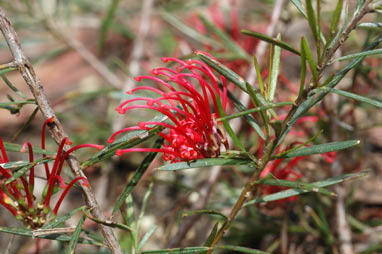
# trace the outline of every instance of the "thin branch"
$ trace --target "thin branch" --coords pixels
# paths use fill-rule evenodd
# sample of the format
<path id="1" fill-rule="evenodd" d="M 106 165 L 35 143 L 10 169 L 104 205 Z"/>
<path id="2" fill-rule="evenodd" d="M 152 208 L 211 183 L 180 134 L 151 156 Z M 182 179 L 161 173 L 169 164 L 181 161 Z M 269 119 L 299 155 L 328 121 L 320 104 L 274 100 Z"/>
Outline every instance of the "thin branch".
<path id="1" fill-rule="evenodd" d="M 334 45 L 325 52 L 322 63 L 321 65 L 317 67 L 321 74 L 323 70 L 329 63 L 337 49 L 342 46 L 343 43 L 348 39 L 350 32 L 354 30 L 361 19 L 368 13 L 369 13 L 374 10 L 372 5 L 371 4 L 372 0 L 366 0 L 366 1 L 361 9 L 355 14 L 350 22 L 349 22 L 344 30 L 335 42 Z"/>
<path id="2" fill-rule="evenodd" d="M 10 21 L 6 16 L 3 10 L 0 7 L 0 28 L 11 52 L 14 58 L 14 60 L 22 76 L 29 87 L 45 119 L 54 117 L 54 124 L 49 126 L 52 137 L 54 138 L 57 144 L 60 143 L 63 138 L 67 136 L 64 131 L 62 126 L 51 107 L 43 90 L 41 83 L 29 61 L 25 56 L 23 52 L 17 35 Z M 85 201 L 93 216 L 98 218 L 101 220 L 106 220 L 98 205 L 90 186 L 80 185 L 82 191 L 85 198 Z M 111 228 L 101 225 L 102 232 L 110 249 L 115 253 L 122 254 L 121 248 Z M 86 177 L 81 168 L 78 159 L 73 155 L 68 156 L 67 161 L 72 171 L 77 177 L 81 176 L 86 178 Z M 67 151 L 71 148 L 67 144 L 64 149 Z"/>

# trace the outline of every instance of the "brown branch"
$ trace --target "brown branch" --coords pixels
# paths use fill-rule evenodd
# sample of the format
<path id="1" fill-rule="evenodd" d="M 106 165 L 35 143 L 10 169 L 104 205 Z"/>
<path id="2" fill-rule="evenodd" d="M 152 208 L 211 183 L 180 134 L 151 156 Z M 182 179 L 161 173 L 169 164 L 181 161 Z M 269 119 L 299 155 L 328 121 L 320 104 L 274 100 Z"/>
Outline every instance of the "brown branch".
<path id="1" fill-rule="evenodd" d="M 354 30 L 361 19 L 368 13 L 374 10 L 372 5 L 371 4 L 372 0 L 366 0 L 366 1 L 363 6 L 353 17 L 351 21 L 347 24 L 345 29 L 334 43 L 333 47 L 330 48 L 325 52 L 322 63 L 317 67 L 320 72 L 322 73 L 323 69 L 326 68 L 332 58 L 337 50 L 348 38 L 350 33 Z"/>
<path id="2" fill-rule="evenodd" d="M 65 133 L 61 124 L 55 115 L 53 110 L 49 104 L 40 81 L 29 61 L 25 56 L 23 52 L 17 35 L 10 21 L 6 16 L 3 10 L 0 7 L 0 28 L 11 52 L 14 58 L 14 62 L 17 66 L 22 76 L 29 87 L 43 116 L 46 119 L 54 117 L 54 125 L 49 126 L 51 135 L 55 140 L 57 144 L 61 142 L 63 138 L 67 136 Z M 82 191 L 85 199 L 85 201 L 93 216 L 102 220 L 106 220 L 104 215 L 99 208 L 99 207 L 90 186 L 80 185 Z M 110 249 L 115 253 L 122 254 L 122 251 L 116 238 L 111 228 L 101 225 L 102 232 Z M 73 154 L 67 157 L 67 161 L 73 173 L 77 176 L 86 177 L 80 167 L 79 161 Z M 66 145 L 64 149 L 66 151 L 70 149 L 70 146 Z"/>

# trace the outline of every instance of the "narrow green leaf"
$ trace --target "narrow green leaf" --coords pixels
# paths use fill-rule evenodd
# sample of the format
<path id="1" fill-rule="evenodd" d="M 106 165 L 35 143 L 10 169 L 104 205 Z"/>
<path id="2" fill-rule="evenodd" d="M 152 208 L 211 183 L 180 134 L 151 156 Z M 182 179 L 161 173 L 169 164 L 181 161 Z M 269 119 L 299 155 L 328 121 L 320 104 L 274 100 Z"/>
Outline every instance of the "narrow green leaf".
<path id="1" fill-rule="evenodd" d="M 134 188 L 138 183 L 143 176 L 149 166 L 156 156 L 157 152 L 150 152 L 144 159 L 140 165 L 137 169 L 132 178 L 126 186 L 124 190 L 121 194 L 116 204 L 113 209 L 112 214 L 114 214 L 118 211 L 128 195 L 130 195 L 130 194 Z M 162 146 L 163 142 L 163 138 L 160 138 L 155 141 L 153 148 L 159 148 Z"/>
<path id="2" fill-rule="evenodd" d="M 292 181 L 280 179 L 265 178 L 258 182 L 261 184 L 267 185 L 276 186 L 288 187 L 293 188 L 306 190 L 312 192 L 317 192 L 326 195 L 332 196 L 336 196 L 337 195 L 333 192 L 329 191 L 324 188 L 319 187 L 313 184 L 303 182 L 299 181 Z"/>
<path id="3" fill-rule="evenodd" d="M 148 202 L 152 193 L 153 187 L 153 182 L 151 182 L 147 191 L 146 192 L 142 202 L 142 206 L 139 214 L 137 222 L 136 231 L 137 235 L 139 235 L 140 231 L 141 224 L 144 217 L 145 212 L 148 204 Z M 163 141 L 162 142 L 163 144 Z"/>
<path id="4" fill-rule="evenodd" d="M 254 164 L 251 160 L 236 159 L 214 158 L 206 158 L 208 159 L 203 159 L 195 161 L 187 162 L 172 163 L 170 164 L 164 165 L 158 168 L 158 170 L 165 171 L 172 171 L 188 169 L 195 168 L 209 167 L 213 166 L 234 165 L 247 165 L 253 168 Z"/>
<path id="5" fill-rule="evenodd" d="M 337 40 L 338 40 L 346 26 L 348 18 L 348 6 L 346 6 L 345 9 L 345 13 L 342 24 L 340 28 L 333 39 L 332 40 L 328 40 L 326 44 L 325 45 L 325 48 L 329 49 L 333 48 L 334 45 Z M 326 46 L 328 44 L 330 45 Z"/>
<path id="6" fill-rule="evenodd" d="M 205 243 L 204 246 L 209 247 L 210 247 L 214 240 L 216 236 L 218 230 L 219 222 L 216 222 L 214 226 Z"/>
<path id="7" fill-rule="evenodd" d="M 108 159 L 113 156 L 114 156 L 117 149 L 124 149 L 133 147 L 149 139 L 154 136 L 158 133 L 163 130 L 163 127 L 157 125 L 148 131 L 130 131 L 127 135 L 111 144 L 108 145 L 103 149 L 83 163 L 81 166 L 82 169 L 86 168 L 99 162 Z M 160 115 L 156 117 L 151 121 L 158 122 L 165 121 L 168 117 Z"/>
<path id="8" fill-rule="evenodd" d="M 343 150 L 359 144 L 361 142 L 358 140 L 350 140 L 348 141 L 342 141 L 323 144 L 306 147 L 292 151 L 283 155 L 282 158 L 290 158 L 297 157 L 306 156 L 314 154 L 321 154 L 329 152 Z"/>
<path id="9" fill-rule="evenodd" d="M 331 39 L 334 35 L 339 23 L 340 18 L 343 5 L 343 0 L 338 0 L 337 3 L 335 10 L 332 17 L 332 21 L 331 23 L 328 37 L 328 41 L 332 40 Z"/>
<path id="10" fill-rule="evenodd" d="M 326 96 L 330 91 L 322 91 L 316 96 L 311 96 L 307 98 L 307 100 L 302 103 L 298 108 L 289 122 L 287 123 L 288 127 L 279 140 L 276 147 L 280 144 L 288 133 L 292 128 L 299 118 L 301 117 Z M 329 88 L 335 87 L 343 78 L 346 74 L 361 62 L 364 58 L 364 55 L 359 57 L 355 58 L 352 62 L 347 65 L 340 71 L 334 75 L 331 79 L 325 86 Z M 382 36 L 378 36 L 368 47 L 367 50 L 373 49 L 379 45 L 382 41 Z"/>
<path id="11" fill-rule="evenodd" d="M 43 225 L 41 229 L 49 229 L 54 228 L 61 225 L 62 224 L 76 214 L 77 212 L 82 211 L 86 208 L 86 206 L 82 206 L 78 208 L 77 208 L 70 212 L 58 218 L 56 218 L 53 220 L 44 225 Z"/>
<path id="12" fill-rule="evenodd" d="M 206 55 L 201 52 L 196 52 L 200 59 L 212 68 L 214 69 L 229 80 L 239 87 L 242 91 L 247 92 L 246 87 L 246 81 L 241 77 L 237 74 L 225 66 L 214 59 Z M 246 115 L 245 118 L 263 140 L 265 140 L 265 136 L 260 127 L 256 122 L 256 120 L 250 115 Z M 227 94 L 230 99 L 238 110 L 242 111 L 248 109 L 227 89 Z M 262 105 L 266 104 L 265 98 L 258 92 L 256 91 L 257 97 Z"/>
<path id="13" fill-rule="evenodd" d="M 246 92 L 246 88 L 245 83 L 246 83 L 245 79 L 240 76 L 230 69 L 219 62 L 215 59 L 210 57 L 202 52 L 198 51 L 197 50 L 196 54 L 201 60 L 214 69 L 230 81 L 232 82 L 239 87 L 242 91 Z"/>
<path id="14" fill-rule="evenodd" d="M 229 120 L 243 116 L 257 112 L 261 112 L 271 108 L 283 107 L 286 106 L 295 104 L 292 102 L 280 102 L 278 103 L 269 103 L 269 104 L 254 108 L 237 113 L 222 117 L 218 118 L 217 121 L 222 121 Z"/>
<path id="15" fill-rule="evenodd" d="M 155 250 L 143 251 L 142 254 L 167 254 L 171 253 L 172 254 L 191 254 L 204 253 L 207 251 L 213 249 L 209 247 L 186 247 L 184 248 L 173 248 L 169 249 Z"/>
<path id="16" fill-rule="evenodd" d="M 8 87 L 12 90 L 18 95 L 22 98 L 26 100 L 28 100 L 27 96 L 26 96 L 18 89 L 8 80 L 4 74 L 3 72 L 1 75 L 1 77 Z"/>
<path id="17" fill-rule="evenodd" d="M 254 106 L 258 107 L 262 104 L 259 101 L 255 92 L 251 85 L 248 83 L 246 83 L 246 87 L 249 95 Z M 268 114 L 267 116 L 266 112 L 260 111 L 260 114 L 262 118 L 264 125 L 265 125 L 267 138 L 269 138 L 270 134 L 269 119 Z M 260 78 L 261 80 L 261 77 Z"/>
<path id="18" fill-rule="evenodd" d="M 316 16 L 313 9 L 312 2 L 311 0 L 307 0 L 305 1 L 306 5 L 307 17 L 309 25 L 314 37 L 317 44 L 316 46 L 319 47 L 320 38 L 318 29 Z"/>
<path id="19" fill-rule="evenodd" d="M 307 42 L 305 38 L 303 36 L 301 40 L 302 48 L 301 50 L 303 50 L 311 70 L 314 82 L 315 83 L 319 82 L 318 81 L 318 74 L 315 62 L 314 61 L 311 53 Z"/>
<path id="20" fill-rule="evenodd" d="M 66 254 L 71 254 L 75 253 L 75 249 L 78 242 L 79 237 L 82 229 L 82 227 L 86 218 L 86 215 L 83 215 L 77 225 L 69 243 Z"/>
<path id="21" fill-rule="evenodd" d="M 297 101 L 298 100 L 302 97 L 300 96 L 302 96 L 305 85 L 306 73 L 306 54 L 304 49 L 303 51 L 303 37 L 302 37 L 300 42 L 301 56 L 300 60 L 301 66 L 300 83 L 299 93 Z"/>
<path id="22" fill-rule="evenodd" d="M 269 101 L 273 102 L 274 101 L 274 97 L 276 90 L 279 72 L 279 68 L 281 52 L 281 48 L 277 46 L 275 46 L 274 49 L 274 51 L 272 63 L 272 68 L 270 76 L 270 78 L 269 95 Z M 282 39 L 281 38 L 280 33 L 277 37 L 278 40 Z"/>
<path id="23" fill-rule="evenodd" d="M 208 30 L 212 33 L 218 36 L 224 44 L 223 47 L 230 50 L 234 52 L 243 58 L 248 60 L 250 58 L 246 51 L 242 48 L 234 41 L 222 30 L 207 19 L 202 15 L 198 15 L 198 16 Z"/>
<path id="24" fill-rule="evenodd" d="M 27 104 L 36 104 L 34 100 L 28 100 L 24 101 L 16 101 L 6 102 L 0 103 L 0 107 L 6 107 L 4 106 L 14 105 L 21 106 Z"/>
<path id="25" fill-rule="evenodd" d="M 314 90 L 323 91 L 327 91 L 335 93 L 355 100 L 369 104 L 379 108 L 382 108 L 382 101 L 379 101 L 375 100 L 362 96 L 349 92 L 333 88 L 321 87 Z M 313 90 L 312 92 L 314 92 Z"/>
<path id="26" fill-rule="evenodd" d="M 310 192 L 311 191 L 300 189 L 289 189 L 287 190 L 272 194 L 261 197 L 255 199 L 245 203 L 243 207 L 251 205 L 258 203 L 268 202 L 275 201 L 286 198 L 299 195 L 301 194 Z M 313 185 L 320 187 L 320 188 L 329 186 L 340 183 L 345 181 L 354 179 L 365 176 L 369 173 L 365 172 L 360 172 L 362 173 L 347 174 L 330 178 L 324 180 L 311 183 Z"/>
<path id="27" fill-rule="evenodd" d="M 14 143 L 4 142 L 4 146 L 7 151 L 12 152 L 20 152 L 22 145 L 16 144 Z M 43 154 L 55 156 L 56 154 L 56 153 L 51 151 L 45 150 L 39 148 L 33 147 L 32 149 L 34 154 Z"/>
<path id="28" fill-rule="evenodd" d="M 237 147 L 239 147 L 241 151 L 245 152 L 246 151 L 244 146 L 243 146 L 238 138 L 235 134 L 233 130 L 229 124 L 227 120 L 221 120 L 223 124 L 226 131 L 233 141 Z M 219 115 L 223 117 L 225 116 L 225 112 L 224 111 L 220 100 L 219 97 L 216 97 L 217 106 L 219 113 Z"/>
<path id="29" fill-rule="evenodd" d="M 99 31 L 98 45 L 98 49 L 99 51 L 103 50 L 105 42 L 109 29 L 111 26 L 113 19 L 118 8 L 119 2 L 121 1 L 117 0 L 111 0 L 110 4 L 108 8 L 107 13 L 104 19 L 102 20 L 101 25 Z"/>
<path id="30" fill-rule="evenodd" d="M 291 0 L 291 1 L 300 12 L 306 19 L 308 18 L 306 13 L 304 9 L 300 0 Z"/>
<path id="31" fill-rule="evenodd" d="M 69 242 L 71 240 L 71 236 L 60 234 L 54 233 L 46 235 L 42 235 L 34 236 L 32 230 L 23 228 L 4 227 L 0 227 L 0 232 L 2 232 L 12 234 L 34 238 L 48 239 L 65 242 Z M 88 239 L 83 238 L 79 238 L 77 243 L 89 244 L 101 246 L 105 246 L 102 243 Z"/>
<path id="32" fill-rule="evenodd" d="M 139 253 L 148 240 L 149 240 L 157 228 L 159 226 L 155 225 L 152 225 L 150 228 L 142 238 L 137 248 L 137 253 Z"/>
<path id="33" fill-rule="evenodd" d="M 245 30 L 241 30 L 241 34 L 242 33 L 246 35 L 251 36 L 263 41 L 267 42 L 271 44 L 279 47 L 289 51 L 297 55 L 300 55 L 300 52 L 296 49 L 291 46 L 285 42 L 281 41 L 279 37 L 275 39 L 267 35 L 253 31 L 247 30 L 243 29 Z"/>
<path id="34" fill-rule="evenodd" d="M 106 221 L 97 218 L 91 215 L 87 208 L 83 210 L 85 216 L 91 220 L 99 224 L 101 224 L 109 227 L 116 228 L 130 232 L 131 232 L 135 231 L 130 227 L 121 223 L 110 221 L 112 220 L 104 220 Z"/>
<path id="35" fill-rule="evenodd" d="M 245 247 L 228 245 L 221 245 L 223 246 L 209 247 L 194 247 L 176 248 L 157 250 L 143 251 L 142 254 L 170 254 L 168 253 L 175 254 L 190 254 L 205 253 L 210 250 L 217 249 L 224 249 L 232 251 L 234 251 L 234 253 L 238 253 L 257 254 L 269 254 L 271 253 Z"/>
<path id="36" fill-rule="evenodd" d="M 338 61 L 342 61 L 351 59 L 356 58 L 362 56 L 364 57 L 374 55 L 380 54 L 382 53 L 382 49 L 377 49 L 373 50 L 369 50 L 358 53 L 348 55 L 334 59 L 332 62 Z"/>
<path id="37" fill-rule="evenodd" d="M 257 79 L 259 84 L 260 91 L 262 95 L 265 95 L 264 84 L 262 78 L 260 69 L 257 59 L 256 55 L 254 55 L 254 65 L 256 72 Z"/>
<path id="38" fill-rule="evenodd" d="M 378 22 L 374 23 L 364 22 L 366 23 L 361 23 L 356 26 L 359 28 L 364 28 L 373 30 L 380 31 L 382 30 L 382 22 Z"/>
<path id="39" fill-rule="evenodd" d="M 183 23 L 174 16 L 171 14 L 167 12 L 160 12 L 160 16 L 171 25 L 173 26 L 179 31 L 185 35 L 203 44 L 206 44 L 211 46 L 215 49 L 217 49 L 222 48 L 222 44 L 202 34 L 188 26 L 183 24 Z"/>
<path id="40" fill-rule="evenodd" d="M 5 184 L 8 184 L 12 182 L 22 176 L 27 172 L 34 166 L 39 165 L 37 164 L 42 164 L 46 162 L 52 161 L 54 159 L 48 158 L 44 158 L 37 161 L 35 161 L 31 163 L 27 162 L 29 163 L 27 165 L 22 167 L 15 172 L 13 172 L 12 176 L 5 181 Z M 9 163 L 5 163 L 8 165 L 4 165 L 8 168 L 10 167 Z M 17 165 L 18 164 L 14 164 L 13 166 Z M 11 169 L 14 170 L 16 169 Z"/>
<path id="41" fill-rule="evenodd" d="M 256 254 L 271 254 L 268 252 L 262 251 L 246 247 L 237 246 L 229 245 L 224 245 L 220 246 L 217 246 L 214 248 L 219 249 L 223 249 L 233 251 L 234 253 L 241 252 L 239 253 Z"/>
<path id="42" fill-rule="evenodd" d="M 22 169 L 23 167 L 27 167 L 29 166 L 42 164 L 50 161 L 55 160 L 52 158 L 43 158 L 36 160 L 33 162 L 32 163 L 28 161 L 16 161 L 4 163 L 0 164 L 4 169 L 9 169 L 13 171 L 16 171 Z"/>
<path id="43" fill-rule="evenodd" d="M 207 209 L 200 209 L 202 210 L 198 210 L 183 212 L 183 217 L 190 216 L 198 214 L 205 214 L 212 215 L 216 215 L 220 217 L 225 221 L 229 220 L 228 219 L 227 216 L 226 216 L 220 212 L 215 210 Z"/>

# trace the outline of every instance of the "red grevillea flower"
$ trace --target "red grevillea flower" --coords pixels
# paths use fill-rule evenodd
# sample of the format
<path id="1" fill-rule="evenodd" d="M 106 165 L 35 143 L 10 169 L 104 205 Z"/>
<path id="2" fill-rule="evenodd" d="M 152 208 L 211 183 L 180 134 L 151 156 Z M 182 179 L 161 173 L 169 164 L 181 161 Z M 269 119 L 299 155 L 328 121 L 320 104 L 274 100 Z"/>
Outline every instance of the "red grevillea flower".
<path id="1" fill-rule="evenodd" d="M 63 153 L 64 144 L 71 144 L 68 138 L 64 138 L 60 144 L 55 158 L 51 172 L 47 162 L 44 164 L 47 181 L 46 187 L 39 203 L 35 202 L 35 196 L 33 195 L 35 182 L 35 164 L 32 146 L 30 142 L 26 142 L 19 152 L 29 152 L 29 162 L 32 163 L 29 172 L 29 177 L 27 178 L 23 175 L 12 180 L 15 171 L 5 167 L 4 164 L 9 162 L 2 140 L 0 136 L 0 204 L 10 212 L 18 219 L 22 221 L 28 228 L 40 228 L 46 221 L 47 216 L 50 211 L 50 201 L 52 196 L 55 192 L 53 190 L 57 183 L 60 183 L 60 187 L 64 189 L 59 198 L 52 212 L 54 218 L 63 200 L 71 187 L 81 179 L 83 185 L 88 185 L 87 179 L 83 176 L 75 177 L 67 186 L 64 182 L 60 175 L 64 163 L 67 157 L 75 150 L 86 147 L 92 147 L 100 150 L 105 146 L 90 144 L 85 144 L 76 146 Z M 43 123 L 41 142 L 42 149 L 45 149 L 45 130 L 47 125 L 53 123 L 54 119 L 50 118 Z M 43 158 L 47 157 L 44 153 Z"/>
<path id="2" fill-rule="evenodd" d="M 171 62 L 177 64 L 178 68 L 159 68 L 151 70 L 154 76 L 142 76 L 134 78 L 136 81 L 149 80 L 155 81 L 158 87 L 140 86 L 126 93 L 131 94 L 140 90 L 144 90 L 152 92 L 158 96 L 157 98 L 139 97 L 127 100 L 115 109 L 121 114 L 125 114 L 127 110 L 142 108 L 154 110 L 166 116 L 172 122 L 141 122 L 136 126 L 125 128 L 113 134 L 108 141 L 110 143 L 114 142 L 115 136 L 123 132 L 134 130 L 149 130 L 155 126 L 161 126 L 165 128 L 159 135 L 165 139 L 162 148 L 158 149 L 146 148 L 133 148 L 117 150 L 116 154 L 121 155 L 126 152 L 141 151 L 148 151 L 161 152 L 164 159 L 173 162 L 186 161 L 219 156 L 221 152 L 221 146 L 224 145 L 228 150 L 228 144 L 224 131 L 217 122 L 216 119 L 220 117 L 218 111 L 218 98 L 221 100 L 223 109 L 225 111 L 227 100 L 226 79 L 221 75 L 220 81 L 216 78 L 209 67 L 202 62 L 195 60 L 190 60 L 184 61 L 171 57 L 161 59 L 164 63 Z M 142 101 L 146 104 L 133 105 L 131 104 L 137 101 Z M 219 81 L 222 85 L 222 92 L 219 88 Z"/>

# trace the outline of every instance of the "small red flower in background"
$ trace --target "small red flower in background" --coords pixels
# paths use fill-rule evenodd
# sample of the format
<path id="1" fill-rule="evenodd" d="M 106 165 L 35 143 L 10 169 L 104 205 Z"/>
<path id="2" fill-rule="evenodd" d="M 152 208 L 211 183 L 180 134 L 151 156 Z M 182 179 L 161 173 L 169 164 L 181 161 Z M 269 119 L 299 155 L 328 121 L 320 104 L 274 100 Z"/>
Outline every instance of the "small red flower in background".
<path id="1" fill-rule="evenodd" d="M 221 98 L 223 110 L 225 110 L 227 101 L 226 88 L 226 79 L 222 76 L 219 78 L 222 85 L 223 91 L 219 90 L 219 82 L 214 75 L 211 69 L 205 63 L 195 60 L 190 60 L 184 61 L 174 58 L 162 58 L 163 63 L 173 62 L 179 66 L 175 69 L 167 68 L 159 68 L 151 70 L 154 76 L 143 76 L 134 78 L 139 82 L 143 80 L 151 80 L 157 82 L 158 88 L 146 86 L 137 87 L 126 93 L 131 94 L 140 90 L 152 91 L 160 97 L 156 98 L 140 97 L 127 100 L 115 109 L 121 114 L 125 114 L 127 110 L 139 108 L 144 108 L 157 111 L 166 116 L 173 123 L 147 121 L 149 122 L 139 122 L 137 126 L 129 127 L 116 132 L 109 138 L 108 143 L 114 142 L 115 136 L 123 132 L 134 130 L 149 130 L 155 126 L 161 126 L 166 129 L 158 134 L 165 139 L 162 148 L 158 149 L 148 148 L 133 148 L 117 150 L 116 154 L 121 155 L 126 152 L 142 151 L 153 152 L 161 152 L 163 159 L 171 162 L 188 161 L 199 159 L 219 156 L 221 152 L 221 146 L 224 145 L 228 150 L 228 144 L 224 131 L 217 122 L 216 119 L 220 117 L 218 111 L 218 98 Z M 143 101 L 147 103 L 141 105 L 132 105 L 130 104 L 137 101 Z"/>
<path id="2" fill-rule="evenodd" d="M 34 229 L 39 228 L 44 225 L 47 220 L 47 216 L 51 210 L 50 205 L 51 197 L 58 191 L 53 189 L 59 182 L 61 188 L 64 189 L 52 211 L 52 216 L 55 217 L 62 202 L 69 190 L 77 181 L 82 180 L 84 185 L 88 185 L 86 177 L 75 177 L 67 186 L 64 182 L 60 175 L 64 162 L 69 154 L 78 149 L 85 147 L 93 147 L 99 150 L 105 146 L 89 144 L 78 145 L 63 153 L 63 148 L 65 144 L 71 144 L 68 138 L 64 138 L 60 144 L 54 162 L 51 172 L 47 161 L 44 164 L 47 182 L 40 201 L 36 204 L 35 199 L 37 198 L 33 195 L 35 182 L 35 164 L 33 150 L 30 142 L 26 142 L 19 152 L 26 152 L 28 148 L 29 158 L 29 162 L 33 164 L 29 171 L 29 179 L 22 175 L 12 181 L 12 177 L 18 173 L 5 165 L 9 162 L 5 148 L 1 136 L 0 138 L 0 204 L 15 216 L 19 220 L 23 221 L 26 227 Z M 44 122 L 42 130 L 41 143 L 42 149 L 45 149 L 45 134 L 46 126 L 53 122 L 55 118 L 50 118 Z M 42 158 L 49 158 L 44 153 Z"/>

